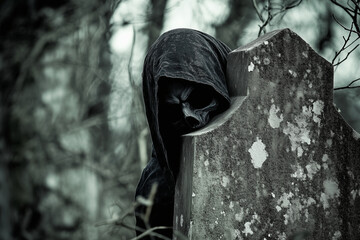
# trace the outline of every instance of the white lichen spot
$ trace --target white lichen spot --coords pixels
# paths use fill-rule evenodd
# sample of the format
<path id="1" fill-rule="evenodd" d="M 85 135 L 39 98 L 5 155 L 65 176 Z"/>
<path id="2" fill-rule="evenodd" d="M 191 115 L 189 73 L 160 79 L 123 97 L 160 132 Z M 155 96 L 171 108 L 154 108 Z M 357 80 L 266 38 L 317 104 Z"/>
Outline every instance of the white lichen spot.
<path id="1" fill-rule="evenodd" d="M 330 197 L 328 198 L 333 198 L 339 196 L 340 192 L 337 182 L 336 182 L 333 180 L 325 180 L 323 183 L 324 188 L 325 192 L 326 195 Z"/>
<path id="2" fill-rule="evenodd" d="M 199 168 L 198 170 L 198 174 L 197 172 L 199 178 L 201 179 L 203 175 L 203 168 Z"/>
<path id="3" fill-rule="evenodd" d="M 332 240 L 336 240 L 340 239 L 342 235 L 340 231 L 339 230 L 335 232 L 332 238 Z"/>
<path id="4" fill-rule="evenodd" d="M 197 196 L 196 195 L 193 191 L 192 196 L 193 197 Z"/>
<path id="5" fill-rule="evenodd" d="M 228 137 L 226 135 L 224 138 L 225 143 L 227 140 L 228 142 Z"/>
<path id="6" fill-rule="evenodd" d="M 294 71 L 290 69 L 287 71 L 289 72 L 291 76 L 296 77 L 297 77 L 297 73 Z"/>
<path id="7" fill-rule="evenodd" d="M 309 73 L 312 71 L 309 69 L 307 69 L 306 72 Z"/>
<path id="8" fill-rule="evenodd" d="M 215 220 L 215 224 L 218 224 L 218 222 L 219 221 Z"/>
<path id="9" fill-rule="evenodd" d="M 277 205 L 275 208 L 276 208 L 277 212 L 280 212 L 282 208 L 281 207 Z"/>
<path id="10" fill-rule="evenodd" d="M 229 208 L 232 210 L 234 207 L 234 205 L 232 201 L 230 201 Z"/>
<path id="11" fill-rule="evenodd" d="M 247 151 L 250 153 L 251 157 L 251 161 L 255 169 L 256 168 L 261 168 L 268 156 L 268 154 L 265 149 L 266 146 L 263 143 L 260 138 L 257 137 L 257 141 L 252 144 L 252 147 Z"/>
<path id="12" fill-rule="evenodd" d="M 287 214 L 282 215 L 284 216 L 284 224 L 287 225 L 289 221 L 289 215 Z"/>
<path id="13" fill-rule="evenodd" d="M 307 122 L 308 119 L 306 119 L 309 118 L 313 117 L 312 116 L 312 110 L 311 112 L 312 108 L 311 107 L 303 106 L 302 109 L 302 114 L 306 117 L 307 117 L 307 118 L 305 118 L 301 116 L 300 118 L 299 116 L 297 117 L 300 121 L 304 122 Z"/>
<path id="14" fill-rule="evenodd" d="M 322 162 L 327 162 L 329 159 L 328 154 L 324 154 L 322 158 Z"/>
<path id="15" fill-rule="evenodd" d="M 297 149 L 297 156 L 300 157 L 303 155 L 304 151 L 302 147 L 300 145 Z"/>
<path id="16" fill-rule="evenodd" d="M 296 198 L 294 199 L 292 199 L 289 206 L 286 211 L 286 213 L 284 216 L 284 223 L 286 224 L 290 221 L 291 223 L 295 223 L 295 222 L 300 220 L 303 215 L 303 209 L 304 207 L 300 200 L 301 199 Z"/>
<path id="17" fill-rule="evenodd" d="M 261 64 L 261 61 L 259 57 L 258 56 L 254 56 L 253 58 L 255 62 L 255 63 L 260 64 Z"/>
<path id="18" fill-rule="evenodd" d="M 320 198 L 320 202 L 322 202 L 324 210 L 325 208 L 326 210 L 329 206 L 329 204 L 328 199 L 325 193 L 321 193 Z"/>
<path id="19" fill-rule="evenodd" d="M 248 67 L 248 72 L 250 72 L 254 71 L 255 66 L 251 61 Z"/>
<path id="20" fill-rule="evenodd" d="M 328 164 L 327 163 L 323 163 L 322 166 L 323 169 L 326 170 L 328 169 Z"/>
<path id="21" fill-rule="evenodd" d="M 259 222 L 260 222 L 260 217 L 255 211 L 252 217 L 254 221 L 252 222 L 255 222 L 255 220 Z"/>
<path id="22" fill-rule="evenodd" d="M 183 227 L 184 219 L 183 220 L 183 215 L 181 213 L 180 220 L 180 226 Z"/>
<path id="23" fill-rule="evenodd" d="M 306 165 L 307 175 L 310 180 L 312 180 L 313 176 L 320 170 L 321 166 L 316 162 L 312 160 L 311 160 L 309 164 Z"/>
<path id="24" fill-rule="evenodd" d="M 313 105 L 312 112 L 314 113 L 313 116 L 313 121 L 317 123 L 318 123 L 319 127 L 320 126 L 321 120 L 321 118 L 319 117 L 322 113 L 324 106 L 324 102 L 322 100 L 318 100 L 313 103 Z"/>
<path id="25" fill-rule="evenodd" d="M 229 177 L 225 176 L 223 176 L 222 179 L 221 183 L 223 187 L 227 187 L 227 185 L 228 185 L 230 181 Z"/>
<path id="26" fill-rule="evenodd" d="M 308 207 L 312 205 L 312 204 L 316 204 L 315 198 L 314 200 L 312 197 L 309 197 L 306 202 L 306 206 Z"/>
<path id="27" fill-rule="evenodd" d="M 308 56 L 307 52 L 302 52 L 302 55 L 306 58 L 308 58 Z"/>
<path id="28" fill-rule="evenodd" d="M 275 194 L 273 193 L 271 193 L 271 195 L 274 199 L 275 198 Z"/>
<path id="29" fill-rule="evenodd" d="M 268 58 L 264 58 L 263 62 L 265 65 L 269 65 L 270 63 L 270 59 Z"/>
<path id="30" fill-rule="evenodd" d="M 264 41 L 264 45 L 268 45 L 270 43 L 268 41 Z"/>
<path id="31" fill-rule="evenodd" d="M 313 87 L 312 83 L 309 83 L 309 88 L 312 88 Z"/>
<path id="32" fill-rule="evenodd" d="M 291 177 L 296 178 L 300 180 L 306 180 L 306 176 L 303 169 L 299 164 L 298 166 L 297 164 L 295 173 L 291 174 Z"/>
<path id="33" fill-rule="evenodd" d="M 205 162 L 204 160 L 204 164 L 206 167 L 209 166 L 209 161 L 207 159 Z"/>
<path id="34" fill-rule="evenodd" d="M 359 140 L 360 138 L 360 133 L 356 132 L 358 131 L 353 130 L 353 137 L 355 140 Z"/>
<path id="35" fill-rule="evenodd" d="M 238 229 L 234 229 L 233 239 L 243 239 L 241 237 L 241 233 Z"/>
<path id="36" fill-rule="evenodd" d="M 279 128 L 280 124 L 283 120 L 283 114 L 280 114 L 279 118 L 277 115 L 277 113 L 281 110 L 278 107 L 273 104 L 272 105 L 269 111 L 269 116 L 268 121 L 271 127 L 274 128 Z"/>
<path id="37" fill-rule="evenodd" d="M 285 232 L 284 232 L 280 234 L 279 233 L 277 240 L 287 240 L 287 236 Z"/>
<path id="38" fill-rule="evenodd" d="M 252 235 L 253 233 L 252 229 L 251 228 L 251 222 L 246 222 L 244 225 L 245 228 L 244 229 L 242 232 L 247 236 L 248 234 Z"/>
<path id="39" fill-rule="evenodd" d="M 278 53 L 277 56 L 280 57 L 283 55 L 280 53 Z"/>
<path id="40" fill-rule="evenodd" d="M 304 213 L 305 217 L 305 222 L 308 222 L 309 218 L 309 214 L 308 209 L 305 209 L 305 215 Z"/>
<path id="41" fill-rule="evenodd" d="M 290 200 L 288 199 L 290 199 L 295 195 L 291 192 L 287 193 L 283 193 L 283 195 L 278 199 L 277 204 L 278 204 L 283 208 L 289 208 L 291 204 Z"/>
<path id="42" fill-rule="evenodd" d="M 243 208 L 240 208 L 240 213 L 236 213 L 235 216 L 235 220 L 239 222 L 241 222 L 242 221 L 244 216 L 244 212 Z"/>
<path id="43" fill-rule="evenodd" d="M 327 139 L 326 142 L 327 147 L 329 147 L 329 149 L 332 145 L 332 139 Z"/>
<path id="44" fill-rule="evenodd" d="M 191 239 L 192 235 L 193 225 L 193 221 L 190 221 L 190 225 L 188 233 L 188 239 Z"/>
<path id="45" fill-rule="evenodd" d="M 352 190 L 350 193 L 352 197 L 353 200 L 355 200 L 357 196 L 360 196 L 360 190 L 358 189 L 356 190 Z"/>
<path id="46" fill-rule="evenodd" d="M 309 107 L 303 106 L 302 111 L 302 113 L 295 117 L 295 124 L 288 122 L 286 127 L 284 127 L 283 132 L 284 134 L 288 135 L 291 145 L 291 149 L 292 151 L 301 150 L 297 153 L 298 157 L 302 156 L 304 151 L 302 150 L 306 150 L 305 146 L 303 144 L 307 144 L 308 146 L 311 142 L 310 135 L 310 128 L 308 125 L 311 120 L 310 120 L 313 115 L 311 111 L 311 107 Z M 302 147 L 301 149 L 298 147 Z"/>
<path id="47" fill-rule="evenodd" d="M 340 195 L 340 191 L 338 187 L 338 184 L 333 180 L 326 180 L 323 182 L 324 192 L 322 192 L 320 196 L 320 200 L 322 203 L 323 204 L 323 208 L 325 209 L 329 208 L 329 200 L 337 197 Z"/>

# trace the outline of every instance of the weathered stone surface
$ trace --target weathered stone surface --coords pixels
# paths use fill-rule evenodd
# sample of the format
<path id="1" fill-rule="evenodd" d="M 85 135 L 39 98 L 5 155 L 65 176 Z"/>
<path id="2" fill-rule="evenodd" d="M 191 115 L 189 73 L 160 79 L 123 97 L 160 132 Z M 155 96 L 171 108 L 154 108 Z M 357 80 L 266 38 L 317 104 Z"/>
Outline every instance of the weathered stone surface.
<path id="1" fill-rule="evenodd" d="M 333 74 L 332 65 L 317 54 L 297 35 L 287 29 L 272 32 L 232 52 L 228 61 L 228 86 L 233 99 L 231 108 L 216 119 L 207 127 L 184 137 L 183 152 L 181 160 L 181 170 L 176 187 L 174 225 L 175 230 L 180 232 L 192 239 L 288 239 L 297 234 L 309 235 L 307 239 L 360 239 L 360 135 L 351 129 L 340 116 L 333 105 Z"/>

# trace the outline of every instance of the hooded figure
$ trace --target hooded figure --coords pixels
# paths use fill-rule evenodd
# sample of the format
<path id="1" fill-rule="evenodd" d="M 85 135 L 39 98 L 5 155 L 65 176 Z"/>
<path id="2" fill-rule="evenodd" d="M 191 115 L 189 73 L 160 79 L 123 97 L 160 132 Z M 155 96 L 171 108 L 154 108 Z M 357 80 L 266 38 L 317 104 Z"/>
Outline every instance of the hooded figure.
<path id="1" fill-rule="evenodd" d="M 176 29 L 167 32 L 160 36 L 150 48 L 145 58 L 142 76 L 143 80 L 143 94 L 147 119 L 151 134 L 153 145 L 152 157 L 142 174 L 136 190 L 136 196 L 148 198 L 153 184 L 157 182 L 158 186 L 148 223 L 143 221 L 147 206 L 141 206 L 136 209 L 136 226 L 143 229 L 158 226 L 172 226 L 173 219 L 174 192 L 181 147 L 181 135 L 198 129 L 206 125 L 213 116 L 222 112 L 230 106 L 230 100 L 227 89 L 225 75 L 226 70 L 227 56 L 230 50 L 225 44 L 209 35 L 195 30 L 187 29 Z M 172 238 L 172 229 L 158 231 L 158 233 Z M 138 235 L 142 231 L 137 231 Z"/>

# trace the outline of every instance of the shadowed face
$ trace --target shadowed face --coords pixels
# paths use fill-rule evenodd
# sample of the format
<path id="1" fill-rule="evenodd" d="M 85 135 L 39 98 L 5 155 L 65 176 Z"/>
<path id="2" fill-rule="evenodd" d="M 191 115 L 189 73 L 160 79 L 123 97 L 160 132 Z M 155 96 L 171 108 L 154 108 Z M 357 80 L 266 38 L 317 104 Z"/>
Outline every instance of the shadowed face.
<path id="1" fill-rule="evenodd" d="M 218 94 L 209 86 L 196 83 L 180 79 L 169 79 L 160 81 L 159 86 L 159 120 L 162 131 L 166 134 L 171 134 L 182 135 L 198 129 L 206 125 L 215 114 L 219 108 L 220 102 Z"/>

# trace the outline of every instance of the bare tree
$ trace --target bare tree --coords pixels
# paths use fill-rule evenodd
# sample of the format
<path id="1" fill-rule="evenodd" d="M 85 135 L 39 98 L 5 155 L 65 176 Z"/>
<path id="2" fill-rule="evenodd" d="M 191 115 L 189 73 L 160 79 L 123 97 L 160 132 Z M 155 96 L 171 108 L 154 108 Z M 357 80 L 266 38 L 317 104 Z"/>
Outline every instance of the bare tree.
<path id="1" fill-rule="evenodd" d="M 266 33 L 266 27 L 271 24 L 272 21 L 278 16 L 282 16 L 287 13 L 285 12 L 287 11 L 294 8 L 298 6 L 302 3 L 302 0 L 262 0 L 258 1 L 256 0 L 252 0 L 253 6 L 259 19 L 260 19 L 261 23 L 259 26 L 259 30 L 258 35 L 259 36 L 262 34 Z"/>
<path id="2" fill-rule="evenodd" d="M 339 50 L 335 52 L 335 54 L 332 60 L 333 67 L 338 67 L 342 63 L 348 59 L 349 55 L 355 51 L 360 45 L 359 41 L 360 37 L 360 0 L 352 0 L 346 1 L 346 4 L 336 0 L 330 0 L 334 5 L 342 9 L 351 22 L 350 27 L 346 26 L 342 23 L 333 14 L 333 17 L 337 24 L 343 28 L 347 33 L 347 37 L 343 36 L 343 44 Z M 348 85 L 342 87 L 334 88 L 334 90 L 338 90 L 354 88 L 360 88 L 360 85 L 356 85 L 357 82 L 360 81 L 360 78 L 351 81 Z M 346 54 L 343 59 L 339 58 L 342 53 Z"/>

